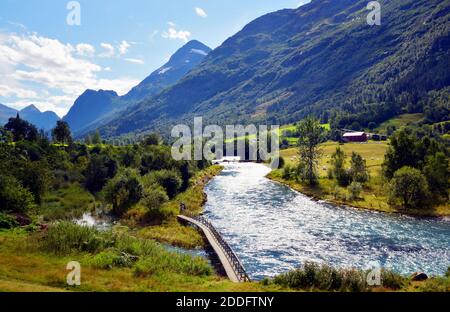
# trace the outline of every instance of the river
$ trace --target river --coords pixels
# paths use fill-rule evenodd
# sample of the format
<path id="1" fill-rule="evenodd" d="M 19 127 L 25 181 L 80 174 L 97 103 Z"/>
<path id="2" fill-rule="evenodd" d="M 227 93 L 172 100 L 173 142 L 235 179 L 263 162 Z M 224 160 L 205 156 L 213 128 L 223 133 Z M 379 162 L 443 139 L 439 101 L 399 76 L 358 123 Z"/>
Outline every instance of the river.
<path id="1" fill-rule="evenodd" d="M 208 199 L 205 209 L 205 214 L 222 234 L 241 260 L 251 278 L 256 280 L 282 273 L 299 266 L 306 261 L 324 262 L 336 267 L 349 267 L 366 268 L 375 260 L 382 266 L 403 274 L 410 274 L 417 271 L 440 275 L 444 274 L 450 264 L 450 221 L 446 219 L 428 219 L 380 213 L 350 208 L 337 207 L 321 202 L 316 202 L 288 187 L 264 178 L 271 170 L 264 165 L 252 163 L 234 163 L 225 165 L 223 172 L 209 183 L 205 189 Z"/>

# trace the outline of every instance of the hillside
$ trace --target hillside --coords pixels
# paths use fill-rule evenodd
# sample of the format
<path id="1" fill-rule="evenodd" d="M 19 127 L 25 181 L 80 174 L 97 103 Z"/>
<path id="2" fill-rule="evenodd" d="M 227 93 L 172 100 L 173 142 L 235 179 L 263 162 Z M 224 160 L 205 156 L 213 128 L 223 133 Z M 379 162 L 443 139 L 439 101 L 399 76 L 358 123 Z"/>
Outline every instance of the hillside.
<path id="1" fill-rule="evenodd" d="M 156 95 L 168 87 L 176 83 L 191 70 L 199 64 L 211 50 L 209 47 L 198 41 L 192 40 L 175 52 L 166 64 L 156 70 L 125 95 L 120 97 L 113 91 L 98 91 L 88 90 L 78 98 L 64 120 L 68 122 L 72 130 L 79 136 L 95 129 L 113 119 L 117 116 L 125 109 L 145 99 Z"/>
<path id="2" fill-rule="evenodd" d="M 342 127 L 358 122 L 365 127 L 371 120 L 378 124 L 401 113 L 418 113 L 425 112 L 432 117 L 435 110 L 444 111 L 438 114 L 439 118 L 446 118 L 450 80 L 449 63 L 450 1 L 426 0 L 392 0 L 383 4 L 382 26 L 370 26 L 366 24 L 367 1 L 355 0 L 330 1 L 326 0 L 313 0 L 310 4 L 291 10 L 283 10 L 265 15 L 255 20 L 208 55 L 203 62 L 178 83 L 154 97 L 129 108 L 119 117 L 102 127 L 101 132 L 107 136 L 119 136 L 127 133 L 157 130 L 168 133 L 172 125 L 182 121 L 191 122 L 194 116 L 203 116 L 207 123 L 243 123 L 256 122 L 286 124 L 297 121 L 306 115 L 313 113 Z"/>
<path id="3" fill-rule="evenodd" d="M 101 90 L 97 91 L 93 90 L 86 90 L 75 102 L 63 120 L 68 123 L 72 131 L 76 132 L 82 129 L 89 124 L 108 113 L 118 108 L 118 104 L 116 102 L 120 99 L 117 93 L 113 91 L 107 91 Z"/>
<path id="4" fill-rule="evenodd" d="M 8 119 L 15 116 L 17 113 L 17 111 L 5 105 L 1 104 L 0 105 L 0 125 L 3 125 L 8 122 Z"/>

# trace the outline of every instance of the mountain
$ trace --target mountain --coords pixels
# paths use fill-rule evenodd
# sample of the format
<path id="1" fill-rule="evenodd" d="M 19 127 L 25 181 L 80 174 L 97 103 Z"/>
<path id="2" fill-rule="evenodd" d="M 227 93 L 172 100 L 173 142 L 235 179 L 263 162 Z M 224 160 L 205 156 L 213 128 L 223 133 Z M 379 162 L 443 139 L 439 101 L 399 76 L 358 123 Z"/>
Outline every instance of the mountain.
<path id="1" fill-rule="evenodd" d="M 178 81 L 201 62 L 211 50 L 209 47 L 198 41 L 192 40 L 176 51 L 169 61 L 150 75 L 134 88 L 126 95 L 119 97 L 114 91 L 98 91 L 88 90 L 76 100 L 69 112 L 63 119 L 68 122 L 75 135 L 80 136 L 85 133 L 96 129 L 100 126 L 114 119 L 122 111 L 133 104 L 135 104 L 146 98 L 154 96 Z"/>
<path id="2" fill-rule="evenodd" d="M 114 91 L 109 91 L 101 90 L 97 91 L 93 90 L 87 90 L 80 96 L 79 96 L 63 120 L 67 122 L 72 131 L 76 132 L 105 115 L 119 107 L 118 101 L 120 96 Z"/>
<path id="3" fill-rule="evenodd" d="M 1 104 L 0 105 L 0 126 L 2 126 L 7 123 L 9 118 L 16 116 L 17 112 L 17 110 L 11 108 L 5 105 Z"/>
<path id="4" fill-rule="evenodd" d="M 39 129 L 46 131 L 48 131 L 55 127 L 56 123 L 60 118 L 52 111 L 41 112 L 36 106 L 30 105 L 23 109 L 19 111 L 4 105 L 0 104 L 0 125 L 3 125 L 7 123 L 9 118 L 14 117 L 19 113 L 20 117 L 36 126 Z"/>
<path id="5" fill-rule="evenodd" d="M 182 122 L 192 122 L 193 116 L 204 116 L 204 123 L 232 124 L 237 123 L 260 123 L 283 124 L 297 121 L 310 113 L 341 126 L 347 126 L 356 122 L 364 126 L 371 121 L 378 123 L 403 112 L 423 112 L 434 111 L 435 107 L 448 112 L 448 100 L 450 92 L 450 23 L 450 0 L 398 0 L 382 1 L 382 26 L 368 26 L 367 19 L 367 0 L 315 0 L 297 9 L 287 9 L 265 15 L 253 21 L 210 53 L 201 63 L 177 83 L 155 96 L 130 107 L 100 129 L 104 136 L 119 136 L 131 132 L 139 133 L 158 130 L 168 133 L 173 125 Z"/>
<path id="6" fill-rule="evenodd" d="M 139 101 L 143 99 L 157 94 L 167 87 L 174 84 L 191 70 L 198 65 L 211 50 L 212 49 L 197 40 L 192 40 L 186 44 L 181 48 L 171 57 L 169 61 L 160 68 L 155 71 L 127 94 L 122 98 L 125 100 Z"/>
<path id="7" fill-rule="evenodd" d="M 22 119 L 26 120 L 34 125 L 39 129 L 43 129 L 44 131 L 48 131 L 52 129 L 56 126 L 57 121 L 61 119 L 52 111 L 41 112 L 35 105 L 30 105 L 20 111 L 19 114 Z"/>

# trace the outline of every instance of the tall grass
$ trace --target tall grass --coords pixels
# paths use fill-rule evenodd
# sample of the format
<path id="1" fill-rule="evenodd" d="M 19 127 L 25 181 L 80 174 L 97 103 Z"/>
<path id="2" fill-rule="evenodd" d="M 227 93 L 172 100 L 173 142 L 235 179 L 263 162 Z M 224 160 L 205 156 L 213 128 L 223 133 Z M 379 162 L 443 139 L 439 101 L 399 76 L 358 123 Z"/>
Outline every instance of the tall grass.
<path id="1" fill-rule="evenodd" d="M 80 226 L 68 221 L 62 221 L 50 226 L 41 241 L 41 246 L 45 251 L 57 254 L 69 254 L 75 252 L 89 252 L 94 253 L 114 245 L 114 241 L 112 233 L 108 232 L 102 232 L 90 227 Z"/>
<path id="2" fill-rule="evenodd" d="M 132 267 L 135 275 L 141 277 L 159 273 L 164 274 L 168 272 L 199 276 L 212 275 L 212 268 L 205 259 L 176 253 L 168 251 L 160 244 L 155 241 L 137 238 L 126 233 L 115 233 L 111 231 L 101 232 L 93 228 L 77 225 L 73 223 L 64 221 L 52 225 L 40 240 L 40 246 L 44 251 L 61 255 L 82 252 L 89 253 L 87 263 L 93 267 L 101 269 L 111 269 L 115 267 Z"/>
<path id="3" fill-rule="evenodd" d="M 356 269 L 337 269 L 325 264 L 321 265 L 314 263 L 306 262 L 303 267 L 278 276 L 273 279 L 273 283 L 286 287 L 298 290 L 317 290 L 330 291 L 353 292 L 362 292 L 369 291 L 372 289 L 366 284 L 367 272 Z M 382 270 L 381 275 L 382 283 L 382 287 L 394 290 L 401 289 L 407 281 L 407 279 L 396 273 L 386 270 Z"/>

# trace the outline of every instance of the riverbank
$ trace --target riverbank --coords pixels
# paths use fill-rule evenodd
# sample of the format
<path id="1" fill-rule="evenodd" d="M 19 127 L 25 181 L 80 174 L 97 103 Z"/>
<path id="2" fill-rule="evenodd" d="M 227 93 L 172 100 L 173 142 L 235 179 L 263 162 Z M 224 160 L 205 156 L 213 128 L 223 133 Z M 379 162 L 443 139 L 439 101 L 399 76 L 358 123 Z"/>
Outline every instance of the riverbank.
<path id="1" fill-rule="evenodd" d="M 189 249 L 204 247 L 204 242 L 200 232 L 191 227 L 187 227 L 180 224 L 177 219 L 181 202 L 186 206 L 186 211 L 191 215 L 199 215 L 203 210 L 204 205 L 207 199 L 204 188 L 208 182 L 222 171 L 223 167 L 214 165 L 198 173 L 191 181 L 191 186 L 185 191 L 172 200 L 164 204 L 162 209 L 168 215 L 162 223 L 158 225 L 148 226 L 142 228 L 137 231 L 138 236 L 146 239 L 150 239 L 177 247 Z"/>
<path id="2" fill-rule="evenodd" d="M 341 145 L 332 142 L 322 143 L 322 150 L 323 154 L 319 161 L 319 178 L 318 185 L 313 187 L 303 184 L 295 180 L 289 180 L 282 177 L 282 169 L 275 170 L 268 174 L 267 178 L 286 185 L 295 190 L 315 200 L 322 200 L 340 206 L 348 206 L 356 208 L 387 213 L 403 214 L 412 216 L 423 217 L 446 217 L 450 216 L 450 206 L 446 203 L 433 207 L 427 207 L 423 209 L 413 209 L 405 210 L 398 207 L 391 206 L 388 202 L 388 186 L 383 183 L 381 176 L 382 165 L 385 153 L 388 147 L 387 143 L 373 142 L 369 142 L 364 144 L 356 143 L 352 143 Z M 339 145 L 348 157 L 354 152 L 358 153 L 366 160 L 369 173 L 371 177 L 369 181 L 362 190 L 361 194 L 358 198 L 352 199 L 347 189 L 342 187 L 337 186 L 337 183 L 327 177 L 328 170 L 331 166 L 331 156 Z M 296 166 L 298 162 L 298 151 L 295 147 L 289 149 L 283 150 L 279 153 L 285 160 L 287 165 Z"/>

